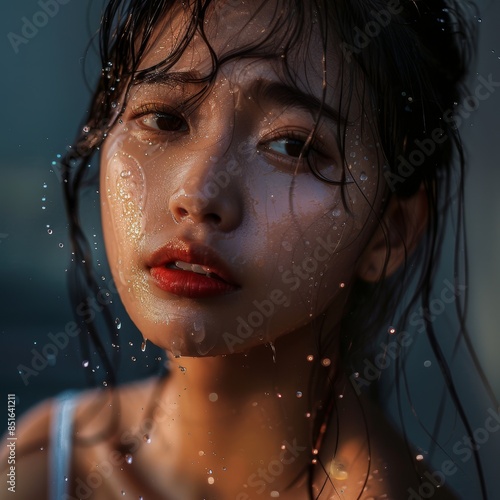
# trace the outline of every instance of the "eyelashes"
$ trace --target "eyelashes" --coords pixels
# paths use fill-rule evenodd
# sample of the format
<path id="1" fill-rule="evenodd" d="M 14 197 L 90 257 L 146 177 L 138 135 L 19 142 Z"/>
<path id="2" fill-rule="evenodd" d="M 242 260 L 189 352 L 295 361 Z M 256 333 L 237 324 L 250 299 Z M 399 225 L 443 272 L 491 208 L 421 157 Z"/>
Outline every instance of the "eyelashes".
<path id="1" fill-rule="evenodd" d="M 143 105 L 136 109 L 132 110 L 132 115 L 130 119 L 137 122 L 140 127 L 145 130 L 150 130 L 159 133 L 168 133 L 187 132 L 189 128 L 187 121 L 175 108 L 167 106 L 163 104 L 152 103 Z"/>

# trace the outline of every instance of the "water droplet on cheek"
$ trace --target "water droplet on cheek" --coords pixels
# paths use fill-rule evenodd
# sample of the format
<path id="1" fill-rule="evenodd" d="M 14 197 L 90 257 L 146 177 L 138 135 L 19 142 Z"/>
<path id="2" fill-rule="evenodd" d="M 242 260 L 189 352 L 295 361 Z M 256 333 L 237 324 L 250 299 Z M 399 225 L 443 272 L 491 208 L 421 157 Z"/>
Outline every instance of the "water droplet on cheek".
<path id="1" fill-rule="evenodd" d="M 332 211 L 332 216 L 334 217 L 338 217 L 340 216 L 342 212 L 341 213 L 341 209 L 337 208 Z"/>
<path id="2" fill-rule="evenodd" d="M 359 177 L 362 182 L 366 181 L 368 178 L 367 174 L 365 172 L 361 172 L 360 177 Z"/>
<path id="3" fill-rule="evenodd" d="M 125 457 L 125 459 L 128 464 L 132 464 L 133 460 L 133 456 L 130 454 L 126 454 Z"/>

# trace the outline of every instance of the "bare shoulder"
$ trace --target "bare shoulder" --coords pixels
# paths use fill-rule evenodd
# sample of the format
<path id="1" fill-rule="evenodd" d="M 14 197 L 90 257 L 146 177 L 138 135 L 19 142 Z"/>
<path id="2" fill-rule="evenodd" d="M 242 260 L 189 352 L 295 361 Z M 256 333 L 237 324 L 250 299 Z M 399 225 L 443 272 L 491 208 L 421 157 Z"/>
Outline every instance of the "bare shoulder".
<path id="1" fill-rule="evenodd" d="M 7 439 L 7 435 L 3 436 L 0 454 L 1 473 L 3 478 L 9 473 L 12 481 L 10 493 L 15 492 L 14 498 L 45 498 L 47 489 L 48 455 L 50 436 L 50 423 L 52 418 L 53 400 L 46 400 L 33 408 L 19 420 L 15 433 L 17 439 L 13 441 Z M 6 490 L 2 488 L 0 499 Z"/>
<path id="2" fill-rule="evenodd" d="M 0 454 L 0 472 L 4 478 L 15 466 L 15 495 L 5 498 L 36 498 L 42 500 L 47 498 L 51 441 L 51 427 L 56 411 L 56 399 L 52 398 L 44 401 L 27 412 L 18 422 L 16 429 L 15 453 L 11 454 L 8 445 L 7 435 L 2 436 Z M 145 407 L 156 386 L 153 379 L 124 385 L 112 390 L 90 389 L 77 394 L 74 418 L 74 427 L 83 440 L 88 436 L 95 436 L 107 431 L 114 435 L 120 435 L 123 429 L 129 427 L 141 419 L 141 410 Z M 3 487 L 0 491 L 0 500 L 6 495 L 7 489 Z M 73 466 L 78 464 L 79 460 L 72 456 Z M 87 451 L 92 452 L 90 446 Z"/>

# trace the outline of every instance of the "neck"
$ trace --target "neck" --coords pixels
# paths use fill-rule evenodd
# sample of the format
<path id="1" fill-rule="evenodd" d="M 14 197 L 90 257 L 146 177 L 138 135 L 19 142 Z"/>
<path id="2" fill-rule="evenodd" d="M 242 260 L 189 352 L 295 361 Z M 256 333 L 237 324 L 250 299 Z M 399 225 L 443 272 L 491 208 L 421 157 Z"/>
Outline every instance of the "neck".
<path id="1" fill-rule="evenodd" d="M 201 477 L 213 471 L 214 481 L 223 479 L 226 486 L 226 476 L 234 478 L 234 485 L 251 484 L 253 476 L 261 492 L 286 489 L 311 461 L 313 445 L 313 421 L 317 409 L 316 405 L 323 395 L 329 379 L 333 378 L 336 363 L 334 359 L 322 363 L 317 352 L 315 337 L 310 326 L 278 339 L 274 345 L 261 345 L 244 354 L 210 357 L 171 359 L 172 373 L 162 395 L 163 401 L 168 404 L 171 414 L 165 435 L 176 436 L 176 442 L 172 444 L 180 465 L 186 461 L 197 466 Z M 316 372 L 316 381 L 322 380 L 321 387 L 311 379 Z"/>

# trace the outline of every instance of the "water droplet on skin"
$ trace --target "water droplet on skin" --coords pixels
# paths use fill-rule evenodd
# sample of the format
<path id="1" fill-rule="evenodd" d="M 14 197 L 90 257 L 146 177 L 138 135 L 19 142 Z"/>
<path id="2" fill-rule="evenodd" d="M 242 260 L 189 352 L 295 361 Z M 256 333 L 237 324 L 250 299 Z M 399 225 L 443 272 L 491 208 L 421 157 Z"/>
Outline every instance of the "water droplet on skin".
<path id="1" fill-rule="evenodd" d="M 143 441 L 149 444 L 150 442 L 151 444 L 151 439 L 149 435 L 148 434 L 144 434 L 143 437 Z"/>
<path id="2" fill-rule="evenodd" d="M 131 171 L 127 170 L 125 170 L 121 172 L 120 175 L 123 178 L 127 178 L 131 176 Z"/>
<path id="3" fill-rule="evenodd" d="M 428 368 L 428 366 L 429 368 L 432 364 L 430 360 L 426 360 L 425 362 L 424 360 L 424 367 Z"/>
<path id="4" fill-rule="evenodd" d="M 133 456 L 130 454 L 126 454 L 125 457 L 125 459 L 128 464 L 132 464 L 133 460 Z"/>
<path id="5" fill-rule="evenodd" d="M 274 490 L 270 492 L 270 497 L 274 498 L 278 498 L 280 495 L 278 491 Z"/>
<path id="6" fill-rule="evenodd" d="M 292 251 L 293 248 L 289 241 L 283 241 L 282 243 L 282 247 L 287 251 Z"/>
<path id="7" fill-rule="evenodd" d="M 119 330 L 120 330 L 122 325 L 120 320 L 121 319 L 117 318 L 115 320 L 116 329 Z"/>
<path id="8" fill-rule="evenodd" d="M 335 217 L 339 217 L 341 214 L 341 210 L 338 208 L 337 208 L 332 211 L 332 216 Z"/>
<path id="9" fill-rule="evenodd" d="M 368 178 L 367 174 L 365 172 L 361 172 L 360 176 L 360 180 L 362 181 L 366 181 Z"/>
<path id="10" fill-rule="evenodd" d="M 345 470 L 344 465 L 339 462 L 335 460 L 330 461 L 329 474 L 333 479 L 340 480 L 345 480 L 348 478 L 348 474 Z"/>
<path id="11" fill-rule="evenodd" d="M 214 484 L 215 480 L 213 477 L 208 477 L 207 481 L 210 485 Z"/>
<path id="12" fill-rule="evenodd" d="M 273 363 L 276 363 L 276 350 L 274 344 L 271 342 L 269 342 L 269 345 L 271 349 L 272 353 Z"/>
<path id="13" fill-rule="evenodd" d="M 141 351 L 144 352 L 145 352 L 146 349 L 147 339 L 144 339 L 141 345 Z"/>
<path id="14" fill-rule="evenodd" d="M 182 373 L 185 373 L 187 370 L 187 368 L 183 366 L 179 365 L 179 368 Z"/>
<path id="15" fill-rule="evenodd" d="M 89 361 L 85 360 L 82 362 L 82 366 L 85 367 L 85 368 L 89 366 Z"/>

